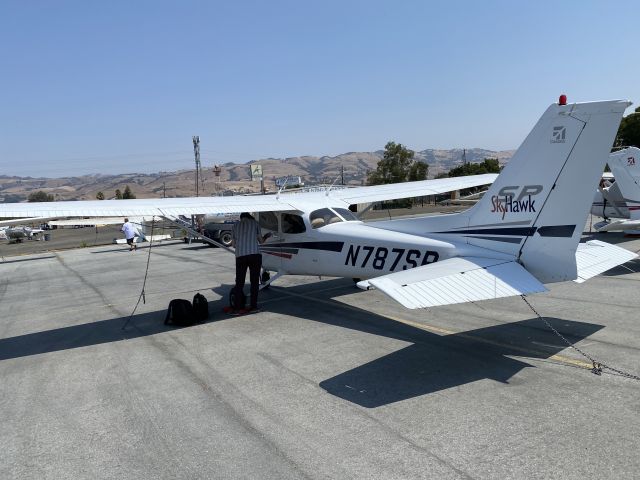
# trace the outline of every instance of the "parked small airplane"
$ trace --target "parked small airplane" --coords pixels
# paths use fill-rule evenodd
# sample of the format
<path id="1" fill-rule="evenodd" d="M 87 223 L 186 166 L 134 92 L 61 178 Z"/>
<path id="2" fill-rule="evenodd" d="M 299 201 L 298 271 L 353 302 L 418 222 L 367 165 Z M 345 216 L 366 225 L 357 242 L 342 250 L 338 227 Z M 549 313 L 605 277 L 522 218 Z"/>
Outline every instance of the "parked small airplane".
<path id="1" fill-rule="evenodd" d="M 597 240 L 579 244 L 594 189 L 598 182 L 623 113 L 630 103 L 625 101 L 605 101 L 567 105 L 562 99 L 549 107 L 499 176 L 483 175 L 356 188 L 332 191 L 253 196 L 38 203 L 0 205 L 0 217 L 35 215 L 52 216 L 158 216 L 170 219 L 180 215 L 219 214 L 246 211 L 258 213 L 261 227 L 273 235 L 262 246 L 264 268 L 278 273 L 270 281 L 284 274 L 334 276 L 361 279 L 357 285 L 364 289 L 377 288 L 408 308 L 420 308 L 545 291 L 543 284 L 568 280 L 583 281 L 638 256 L 626 250 Z M 462 213 L 366 223 L 359 221 L 348 209 L 348 205 L 437 194 L 492 183 L 490 189 L 475 206 Z"/>
<path id="2" fill-rule="evenodd" d="M 591 213 L 604 218 L 605 220 L 594 225 L 597 231 L 601 232 L 614 231 L 628 231 L 636 234 L 640 228 L 640 148 L 630 147 L 610 154 L 608 163 L 613 174 L 614 181 L 607 186 L 601 185 L 595 195 L 592 204 Z M 612 222 L 611 218 L 620 219 Z"/>
<path id="3" fill-rule="evenodd" d="M 39 228 L 34 228 L 26 226 L 18 226 L 14 227 L 10 227 L 5 229 L 5 234 L 10 243 L 19 243 L 26 239 L 31 239 L 45 231 Z"/>
<path id="4" fill-rule="evenodd" d="M 23 224 L 32 223 L 38 223 L 43 220 L 48 220 L 48 218 L 43 219 L 41 218 L 22 218 L 15 220 L 6 220 L 0 221 L 0 227 L 3 233 L 1 237 L 9 241 L 9 243 L 19 243 L 26 239 L 32 239 L 44 231 L 43 229 L 26 226 Z"/>

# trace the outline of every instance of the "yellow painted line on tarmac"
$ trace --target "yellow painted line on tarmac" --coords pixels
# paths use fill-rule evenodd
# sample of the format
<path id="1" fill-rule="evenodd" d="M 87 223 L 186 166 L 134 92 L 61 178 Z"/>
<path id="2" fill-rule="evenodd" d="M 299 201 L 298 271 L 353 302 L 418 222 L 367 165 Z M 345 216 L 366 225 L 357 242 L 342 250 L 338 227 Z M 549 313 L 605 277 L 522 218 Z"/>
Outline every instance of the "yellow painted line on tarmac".
<path id="1" fill-rule="evenodd" d="M 374 312 L 375 314 L 403 324 L 436 334 L 445 335 L 455 335 L 462 338 L 486 344 L 503 348 L 507 348 L 521 352 L 527 356 L 542 356 L 547 359 L 574 366 L 590 370 L 592 369 L 592 364 L 561 355 L 556 354 L 548 356 L 548 352 L 517 346 L 463 333 L 459 331 L 455 331 L 436 326 L 421 323 L 399 317 L 378 312 Z M 308 295 L 292 292 L 285 289 L 279 289 L 284 295 L 301 298 L 335 307 L 339 306 L 343 308 L 361 313 L 364 310 L 342 302 L 316 298 Z M 344 288 L 344 286 L 334 287 L 316 291 L 319 293 Z M 270 299 L 271 302 L 277 299 Z"/>

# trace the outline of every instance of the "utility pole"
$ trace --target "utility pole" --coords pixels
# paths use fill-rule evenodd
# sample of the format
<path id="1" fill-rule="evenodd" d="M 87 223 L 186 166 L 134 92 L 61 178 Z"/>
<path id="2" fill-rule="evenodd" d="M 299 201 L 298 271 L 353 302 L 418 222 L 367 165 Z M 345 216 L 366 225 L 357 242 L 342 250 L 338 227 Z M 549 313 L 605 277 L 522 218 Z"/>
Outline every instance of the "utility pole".
<path id="1" fill-rule="evenodd" d="M 195 175 L 195 183 L 196 197 L 199 196 L 199 184 L 200 162 L 200 141 L 199 136 L 193 136 L 192 138 L 193 142 L 195 159 L 195 164 L 196 168 Z"/>
<path id="2" fill-rule="evenodd" d="M 163 182 L 163 198 L 166 198 L 166 182 Z"/>
<path id="3" fill-rule="evenodd" d="M 220 183 L 221 167 L 217 165 L 215 165 L 213 169 L 215 184 L 214 182 L 214 187 L 216 194 L 216 195 L 220 195 Z"/>
<path id="4" fill-rule="evenodd" d="M 463 161 L 463 165 L 466 165 L 467 164 L 466 155 L 466 149 L 463 149 L 463 155 L 462 159 Z"/>
<path id="5" fill-rule="evenodd" d="M 341 165 L 341 184 L 344 185 L 345 185 L 344 180 L 344 165 Z"/>

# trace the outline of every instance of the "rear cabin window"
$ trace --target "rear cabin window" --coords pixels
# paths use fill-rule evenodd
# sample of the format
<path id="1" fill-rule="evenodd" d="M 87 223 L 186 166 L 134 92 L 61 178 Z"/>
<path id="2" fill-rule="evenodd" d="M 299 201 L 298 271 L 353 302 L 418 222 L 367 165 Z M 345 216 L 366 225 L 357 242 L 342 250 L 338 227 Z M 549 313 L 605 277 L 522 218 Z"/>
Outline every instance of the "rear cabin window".
<path id="1" fill-rule="evenodd" d="M 333 210 L 339 214 L 341 216 L 342 216 L 345 221 L 358 221 L 358 219 L 350 210 L 343 208 L 333 208 Z"/>
<path id="2" fill-rule="evenodd" d="M 296 234 L 305 232 L 306 228 L 303 220 L 301 216 L 293 214 L 286 214 L 282 214 L 282 232 L 287 233 Z"/>
<path id="3" fill-rule="evenodd" d="M 313 211 L 310 215 L 310 222 L 313 229 L 320 228 L 331 223 L 342 222 L 342 219 L 334 212 L 328 208 L 324 208 L 317 210 Z"/>
<path id="4" fill-rule="evenodd" d="M 261 212 L 259 215 L 259 223 L 260 227 L 265 229 L 278 232 L 278 218 L 276 214 L 272 212 Z"/>

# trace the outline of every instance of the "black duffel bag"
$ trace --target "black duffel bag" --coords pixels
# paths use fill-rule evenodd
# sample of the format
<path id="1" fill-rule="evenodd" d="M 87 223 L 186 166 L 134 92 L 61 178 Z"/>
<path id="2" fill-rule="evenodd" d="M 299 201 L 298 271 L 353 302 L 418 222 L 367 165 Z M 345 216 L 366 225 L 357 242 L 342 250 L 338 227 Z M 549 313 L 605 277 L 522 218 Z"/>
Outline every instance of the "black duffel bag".
<path id="1" fill-rule="evenodd" d="M 197 321 L 193 306 L 189 300 L 181 299 L 175 299 L 170 301 L 164 323 L 166 325 L 171 324 L 181 326 L 188 326 L 192 325 Z"/>

